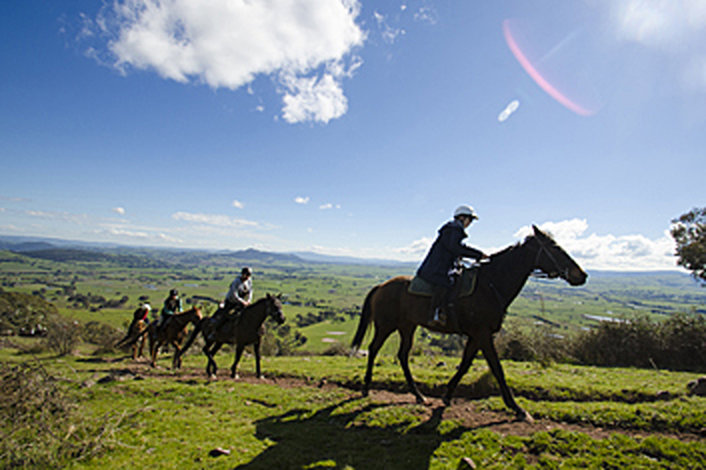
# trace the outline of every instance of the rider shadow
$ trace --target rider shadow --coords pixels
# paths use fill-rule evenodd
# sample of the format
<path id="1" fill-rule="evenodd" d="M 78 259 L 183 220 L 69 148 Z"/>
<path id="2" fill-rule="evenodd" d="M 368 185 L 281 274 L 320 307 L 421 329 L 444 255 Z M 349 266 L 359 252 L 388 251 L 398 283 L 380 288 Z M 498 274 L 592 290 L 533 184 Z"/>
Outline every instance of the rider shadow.
<path id="1" fill-rule="evenodd" d="M 458 426 L 449 431 L 440 432 L 444 408 L 440 406 L 434 409 L 429 419 L 410 428 L 408 422 L 389 424 L 381 423 L 376 410 L 385 414 L 385 408 L 389 408 L 392 415 L 397 416 L 395 404 L 371 404 L 343 413 L 338 409 L 358 398 L 351 398 L 320 410 L 311 415 L 310 410 L 296 409 L 277 416 L 268 417 L 256 422 L 256 438 L 271 445 L 251 461 L 234 468 L 239 469 L 308 468 L 349 468 L 422 469 L 429 468 L 432 456 L 443 443 L 459 439 L 466 432 L 495 424 L 491 423 L 472 428 Z"/>

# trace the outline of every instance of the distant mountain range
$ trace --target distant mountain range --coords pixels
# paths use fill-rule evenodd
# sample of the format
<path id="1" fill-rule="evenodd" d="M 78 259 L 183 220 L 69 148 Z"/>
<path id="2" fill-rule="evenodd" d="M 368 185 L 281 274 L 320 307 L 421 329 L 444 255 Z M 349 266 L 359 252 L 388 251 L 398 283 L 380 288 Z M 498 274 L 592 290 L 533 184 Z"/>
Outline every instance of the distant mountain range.
<path id="1" fill-rule="evenodd" d="M 418 262 L 407 262 L 383 259 L 369 259 L 345 256 L 334 256 L 302 251 L 288 253 L 262 251 L 251 248 L 239 251 L 143 247 L 135 247 L 110 243 L 88 242 L 39 237 L 7 236 L 0 235 L 0 251 L 8 251 L 35 258 L 49 259 L 56 261 L 93 261 L 114 262 L 126 266 L 161 267 L 180 265 L 216 265 L 231 266 L 242 263 L 291 265 L 310 264 L 338 264 L 401 267 L 413 272 Z M 637 278 L 641 276 L 674 278 L 682 279 L 690 276 L 682 271 L 653 271 L 635 272 L 613 271 L 592 271 L 588 274 L 595 279 L 609 279 L 617 276 L 623 278 L 630 277 Z"/>
<path id="2" fill-rule="evenodd" d="M 226 263 L 229 259 L 244 262 L 299 264 L 309 263 L 374 265 L 381 266 L 405 266 L 417 264 L 385 259 L 369 259 L 341 256 L 330 256 L 307 251 L 287 253 L 262 251 L 251 248 L 237 251 L 142 247 L 134 247 L 109 243 L 87 242 L 37 237 L 5 236 L 0 235 L 0 249 L 36 258 L 50 259 L 56 261 L 124 261 L 125 256 L 140 256 L 162 261 L 169 264 L 183 264 Z"/>

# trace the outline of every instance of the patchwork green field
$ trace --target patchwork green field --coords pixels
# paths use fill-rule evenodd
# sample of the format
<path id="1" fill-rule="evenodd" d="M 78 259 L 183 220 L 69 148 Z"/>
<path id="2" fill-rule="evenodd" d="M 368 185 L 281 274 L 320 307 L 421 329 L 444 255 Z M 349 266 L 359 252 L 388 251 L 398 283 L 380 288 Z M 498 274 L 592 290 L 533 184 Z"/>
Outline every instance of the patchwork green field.
<path id="1" fill-rule="evenodd" d="M 56 305 L 64 316 L 84 322 L 96 321 L 122 329 L 129 323 L 133 309 L 147 300 L 158 309 L 171 288 L 177 288 L 187 302 L 201 303 L 208 315 L 216 305 L 200 298 L 222 299 L 230 283 L 244 264 L 254 267 L 255 299 L 269 292 L 284 294 L 286 316 L 290 325 L 309 339 L 300 349 L 305 352 L 320 353 L 337 343 L 344 343 L 350 339 L 365 295 L 375 285 L 393 276 L 413 274 L 415 266 L 398 264 L 389 266 L 313 263 L 289 256 L 254 252 L 227 254 L 182 253 L 156 250 L 142 254 L 104 259 L 108 254 L 95 261 L 74 260 L 76 253 L 51 252 L 50 259 L 18 253 L 0 252 L 0 286 L 7 291 L 33 293 Z M 561 280 L 531 279 L 511 306 L 505 321 L 505 328 L 531 328 L 540 324 L 548 334 L 564 335 L 597 325 L 601 321 L 613 321 L 637 315 L 659 320 L 676 313 L 706 313 L 706 291 L 685 274 L 674 272 L 629 274 L 631 273 L 589 273 L 588 283 L 580 287 L 570 287 Z M 386 345 L 386 353 L 394 348 Z"/>

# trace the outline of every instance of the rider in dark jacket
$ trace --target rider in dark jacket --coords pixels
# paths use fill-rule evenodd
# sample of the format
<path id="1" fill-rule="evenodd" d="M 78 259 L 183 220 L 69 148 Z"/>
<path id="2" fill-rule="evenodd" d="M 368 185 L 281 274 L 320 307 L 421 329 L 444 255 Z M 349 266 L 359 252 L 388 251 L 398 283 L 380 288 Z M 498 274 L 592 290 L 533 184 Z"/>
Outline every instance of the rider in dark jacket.
<path id="1" fill-rule="evenodd" d="M 465 230 L 477 217 L 471 206 L 462 205 L 457 208 L 454 214 L 454 218 L 439 229 L 438 236 L 418 270 L 417 275 L 434 286 L 431 305 L 431 322 L 436 323 L 444 323 L 439 314 L 449 313 L 449 304 L 452 299 L 448 298 L 454 281 L 452 271 L 456 262 L 463 257 L 478 259 L 484 259 L 488 257 L 481 251 L 463 244 L 462 240 L 467 237 Z"/>
<path id="2" fill-rule="evenodd" d="M 179 297 L 177 289 L 171 289 L 168 297 L 165 299 L 157 327 L 160 330 L 164 329 L 164 327 L 169 319 L 174 315 L 183 311 L 182 302 Z"/>

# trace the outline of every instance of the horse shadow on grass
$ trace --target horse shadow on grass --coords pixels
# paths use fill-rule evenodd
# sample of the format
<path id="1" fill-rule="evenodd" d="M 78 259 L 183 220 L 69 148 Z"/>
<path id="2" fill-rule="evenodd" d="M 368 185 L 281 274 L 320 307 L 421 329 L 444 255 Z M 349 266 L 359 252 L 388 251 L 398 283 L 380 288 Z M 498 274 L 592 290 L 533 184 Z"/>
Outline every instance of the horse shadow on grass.
<path id="1" fill-rule="evenodd" d="M 399 404 L 369 404 L 347 411 L 347 405 L 359 399 L 350 398 L 313 413 L 306 409 L 295 409 L 279 415 L 265 418 L 255 422 L 257 438 L 270 446 L 248 463 L 237 466 L 236 470 L 250 469 L 303 468 L 311 469 L 324 468 L 342 469 L 346 468 L 367 469 L 424 469 L 429 468 L 433 455 L 443 443 L 457 440 L 466 432 L 498 423 L 489 423 L 473 428 L 459 426 L 447 427 L 442 431 L 443 406 L 436 407 L 427 420 L 415 424 L 403 418 L 413 416 L 413 411 L 402 409 Z M 390 423 L 386 423 L 385 415 L 389 418 Z"/>

